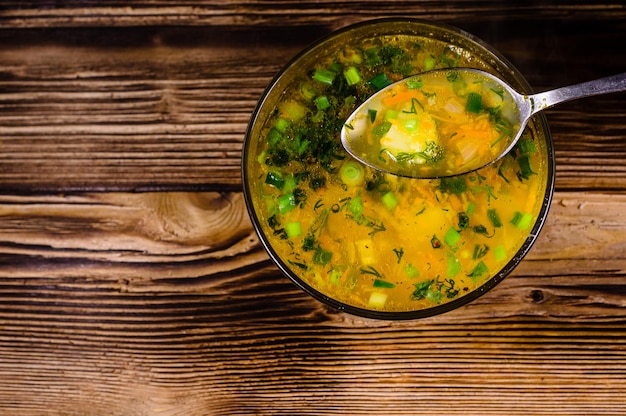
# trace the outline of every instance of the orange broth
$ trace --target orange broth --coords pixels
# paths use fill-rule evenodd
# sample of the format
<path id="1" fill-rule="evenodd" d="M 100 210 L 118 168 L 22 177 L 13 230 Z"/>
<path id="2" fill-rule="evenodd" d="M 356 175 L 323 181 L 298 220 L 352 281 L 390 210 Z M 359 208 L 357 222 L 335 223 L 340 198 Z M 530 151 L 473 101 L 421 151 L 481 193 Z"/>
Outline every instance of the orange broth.
<path id="1" fill-rule="evenodd" d="M 328 297 L 357 308 L 380 311 L 401 312 L 431 308 L 459 298 L 476 290 L 509 263 L 525 241 L 538 218 L 546 189 L 545 146 L 531 126 L 527 128 L 519 144 L 505 157 L 493 165 L 470 174 L 446 179 L 418 180 L 380 173 L 355 161 L 341 147 L 339 134 L 344 121 L 367 97 L 390 82 L 433 68 L 463 66 L 485 69 L 489 67 L 465 50 L 419 36 L 382 36 L 346 46 L 337 52 L 331 50 L 285 89 L 275 109 L 265 123 L 256 153 L 250 155 L 251 194 L 262 232 L 281 262 L 308 285 Z"/>

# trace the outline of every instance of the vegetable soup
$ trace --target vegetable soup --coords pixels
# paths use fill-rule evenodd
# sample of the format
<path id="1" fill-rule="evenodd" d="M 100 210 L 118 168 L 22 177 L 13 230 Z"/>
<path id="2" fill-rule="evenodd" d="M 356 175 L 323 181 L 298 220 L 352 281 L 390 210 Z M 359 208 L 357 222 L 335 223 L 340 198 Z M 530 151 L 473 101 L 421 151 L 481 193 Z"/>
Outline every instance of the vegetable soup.
<path id="1" fill-rule="evenodd" d="M 405 312 L 435 308 L 478 291 L 517 256 L 541 216 L 548 182 L 546 139 L 530 123 L 520 141 L 508 155 L 489 167 L 461 176 L 429 180 L 412 179 L 382 173 L 353 160 L 342 147 L 339 136 L 345 120 L 366 98 L 394 81 L 435 68 L 473 67 L 493 71 L 486 62 L 462 47 L 421 35 L 394 34 L 355 38 L 353 42 L 326 48 L 286 83 L 275 85 L 281 90 L 276 102 L 265 101 L 271 108 L 255 123 L 262 123 L 257 136 L 247 138 L 257 144 L 248 149 L 244 172 L 248 195 L 261 238 L 283 269 L 336 305 L 345 304 L 354 311 Z M 478 110 L 466 103 L 460 111 L 475 116 Z M 441 122 L 434 117 L 430 122 L 432 128 L 442 128 Z"/>
<path id="2" fill-rule="evenodd" d="M 388 171 L 411 177 L 432 178 L 447 176 L 456 172 L 469 172 L 485 166 L 495 160 L 509 148 L 519 129 L 519 113 L 511 94 L 500 85 L 481 74 L 469 71 L 459 71 L 451 68 L 441 71 L 431 71 L 403 80 L 378 93 L 362 107 L 346 123 L 346 139 L 353 151 L 354 155 Z"/>

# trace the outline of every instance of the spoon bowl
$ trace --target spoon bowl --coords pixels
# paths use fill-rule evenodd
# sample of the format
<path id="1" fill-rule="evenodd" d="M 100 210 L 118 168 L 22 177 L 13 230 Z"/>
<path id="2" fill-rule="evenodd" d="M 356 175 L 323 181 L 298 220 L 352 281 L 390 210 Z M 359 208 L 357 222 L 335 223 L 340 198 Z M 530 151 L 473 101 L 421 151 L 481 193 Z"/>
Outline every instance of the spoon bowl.
<path id="1" fill-rule="evenodd" d="M 352 113 L 342 128 L 341 139 L 343 146 L 354 158 L 375 169 L 400 176 L 430 179 L 461 175 L 483 168 L 502 158 L 517 144 L 529 119 L 536 113 L 559 103 L 578 98 L 626 90 L 626 73 L 532 95 L 522 95 L 496 76 L 481 70 L 469 68 L 453 68 L 428 71 L 396 82 L 375 93 Z"/>

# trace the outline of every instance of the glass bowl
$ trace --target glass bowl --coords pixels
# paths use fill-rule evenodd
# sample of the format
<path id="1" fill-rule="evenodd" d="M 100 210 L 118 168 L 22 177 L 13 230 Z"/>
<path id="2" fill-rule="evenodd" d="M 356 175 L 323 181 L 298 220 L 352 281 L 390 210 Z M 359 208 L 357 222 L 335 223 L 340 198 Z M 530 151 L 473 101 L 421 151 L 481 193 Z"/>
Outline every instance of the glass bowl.
<path id="1" fill-rule="evenodd" d="M 532 92 L 524 77 L 497 51 L 471 34 L 447 25 L 409 18 L 386 18 L 357 23 L 324 36 L 294 57 L 274 78 L 258 102 L 245 135 L 242 160 L 242 180 L 247 209 L 260 241 L 277 267 L 301 289 L 323 303 L 352 314 L 368 318 L 393 320 L 423 318 L 459 308 L 490 290 L 512 272 L 533 245 L 546 218 L 554 188 L 554 160 L 552 139 L 544 116 L 536 115 L 528 125 L 521 143 L 500 162 L 476 172 L 451 179 L 425 181 L 381 174 L 350 159 L 341 147 L 339 132 L 348 114 L 378 88 L 409 75 L 440 67 L 476 67 L 498 75 L 523 94 Z M 497 117 L 497 104 L 485 103 L 483 117 Z"/>

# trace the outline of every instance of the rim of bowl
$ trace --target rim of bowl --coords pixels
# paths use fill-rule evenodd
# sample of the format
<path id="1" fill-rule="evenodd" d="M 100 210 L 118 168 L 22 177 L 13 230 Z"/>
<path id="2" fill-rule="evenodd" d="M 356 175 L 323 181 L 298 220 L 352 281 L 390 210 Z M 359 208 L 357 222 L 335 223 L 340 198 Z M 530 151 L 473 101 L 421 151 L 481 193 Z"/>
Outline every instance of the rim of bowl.
<path id="1" fill-rule="evenodd" d="M 242 154 L 242 181 L 245 204 L 252 223 L 261 243 L 275 265 L 300 289 L 315 299 L 340 311 L 364 318 L 384 320 L 412 320 L 434 316 L 457 309 L 475 300 L 492 289 L 513 271 L 526 255 L 536 240 L 547 218 L 554 191 L 556 170 L 554 156 L 554 145 L 545 115 L 539 112 L 529 121 L 545 140 L 546 156 L 546 189 L 537 219 L 527 238 L 514 255 L 500 271 L 472 292 L 443 304 L 424 309 L 404 311 L 380 311 L 357 307 L 334 299 L 312 287 L 289 268 L 272 247 L 263 230 L 253 204 L 248 175 L 248 160 L 252 132 L 261 110 L 274 87 L 287 71 L 302 58 L 322 44 L 350 31 L 393 24 L 415 25 L 421 27 L 431 27 L 438 31 L 449 32 L 455 37 L 466 40 L 476 45 L 487 57 L 480 59 L 490 58 L 494 60 L 490 65 L 505 68 L 515 80 L 523 93 L 532 93 L 532 89 L 524 77 L 510 61 L 494 48 L 479 38 L 457 27 L 443 23 L 408 17 L 389 17 L 367 20 L 348 25 L 333 31 L 312 42 L 286 63 L 273 78 L 262 94 L 252 114 L 245 133 Z"/>

